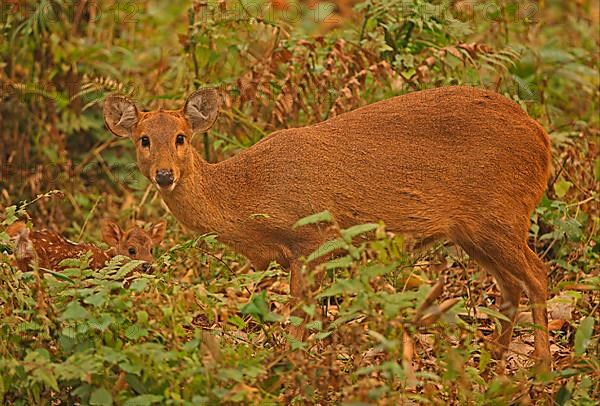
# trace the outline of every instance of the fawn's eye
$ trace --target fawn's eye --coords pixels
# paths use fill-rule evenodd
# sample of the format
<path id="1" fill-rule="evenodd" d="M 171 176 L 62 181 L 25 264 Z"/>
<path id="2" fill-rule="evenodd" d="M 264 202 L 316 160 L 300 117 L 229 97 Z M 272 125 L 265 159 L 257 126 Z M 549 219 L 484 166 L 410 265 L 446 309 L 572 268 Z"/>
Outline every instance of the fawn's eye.
<path id="1" fill-rule="evenodd" d="M 178 134 L 176 138 L 176 145 L 183 145 L 185 140 L 185 136 L 182 134 Z"/>
<path id="2" fill-rule="evenodd" d="M 150 141 L 149 137 L 145 136 L 142 136 L 140 139 L 141 145 L 144 147 L 148 148 L 150 145 Z"/>
<path id="3" fill-rule="evenodd" d="M 131 246 L 128 250 L 129 255 L 133 257 L 136 255 L 136 249 L 132 247 Z"/>

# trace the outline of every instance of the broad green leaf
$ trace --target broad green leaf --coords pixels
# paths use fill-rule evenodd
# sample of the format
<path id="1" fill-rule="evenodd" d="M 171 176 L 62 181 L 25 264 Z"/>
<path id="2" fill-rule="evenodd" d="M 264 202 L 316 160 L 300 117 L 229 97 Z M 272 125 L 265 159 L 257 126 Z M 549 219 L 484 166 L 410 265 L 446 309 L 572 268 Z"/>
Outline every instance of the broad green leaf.
<path id="1" fill-rule="evenodd" d="M 306 328 L 308 329 L 320 331 L 322 330 L 322 322 L 319 320 L 313 320 L 305 325 Z"/>
<path id="2" fill-rule="evenodd" d="M 4 214 L 5 218 L 0 224 L 5 225 L 9 225 L 13 223 L 18 220 L 17 211 L 17 206 L 13 205 L 8 207 L 4 210 Z"/>
<path id="3" fill-rule="evenodd" d="M 98 318 L 93 319 L 88 322 L 89 326 L 98 330 L 103 331 L 113 322 L 113 317 L 109 314 L 103 314 Z"/>
<path id="4" fill-rule="evenodd" d="M 131 284 L 129 289 L 135 292 L 142 292 L 146 287 L 148 283 L 148 279 L 144 278 L 141 278 L 134 280 Z"/>
<path id="5" fill-rule="evenodd" d="M 588 316 L 581 322 L 575 334 L 575 341 L 574 343 L 575 347 L 575 351 L 578 356 L 582 356 L 585 352 L 591 340 L 592 335 L 595 322 L 594 318 Z"/>
<path id="6" fill-rule="evenodd" d="M 259 294 L 253 296 L 250 302 L 242 307 L 240 311 L 242 314 L 249 315 L 259 320 L 261 323 L 278 321 L 280 318 L 280 316 L 270 311 L 266 295 L 266 291 L 264 290 Z"/>
<path id="7" fill-rule="evenodd" d="M 290 316 L 289 319 L 290 323 L 295 326 L 300 326 L 304 321 L 304 319 L 300 317 L 294 316 Z"/>
<path id="8" fill-rule="evenodd" d="M 571 397 L 571 393 L 569 389 L 564 384 L 559 390 L 556 395 L 555 400 L 555 405 L 560 406 L 567 404 Z"/>
<path id="9" fill-rule="evenodd" d="M 124 334 L 127 338 L 131 340 L 135 340 L 148 334 L 148 330 L 145 328 L 141 327 L 137 325 L 131 325 L 126 329 Z"/>
<path id="10" fill-rule="evenodd" d="M 90 296 L 89 296 L 84 299 L 84 303 L 92 305 L 96 307 L 98 307 L 105 303 L 105 302 L 108 296 L 106 291 L 102 291 Z"/>
<path id="11" fill-rule="evenodd" d="M 191 340 L 183 345 L 182 349 L 187 352 L 190 352 L 195 350 L 199 347 L 200 343 L 200 340 L 197 338 L 195 338 Z"/>
<path id="12" fill-rule="evenodd" d="M 137 311 L 136 314 L 137 322 L 141 324 L 145 324 L 148 322 L 149 316 L 147 312 L 143 310 L 139 310 L 141 311 Z"/>
<path id="13" fill-rule="evenodd" d="M 139 375 L 141 375 L 140 374 L 142 370 L 142 365 L 132 363 L 130 359 L 120 363 L 119 366 L 122 370 L 130 374 Z"/>
<path id="14" fill-rule="evenodd" d="M 89 312 L 84 308 L 77 301 L 73 301 L 68 304 L 66 308 L 61 317 L 61 320 L 82 320 L 88 318 Z"/>
<path id="15" fill-rule="evenodd" d="M 145 406 L 150 405 L 161 402 L 165 397 L 158 395 L 146 394 L 144 395 L 140 395 L 129 399 L 122 404 L 125 406 Z"/>
<path id="16" fill-rule="evenodd" d="M 299 220 L 293 225 L 293 229 L 303 226 L 323 222 L 332 222 L 333 218 L 332 214 L 328 211 L 324 211 L 314 214 L 310 215 Z"/>
<path id="17" fill-rule="evenodd" d="M 96 389 L 91 393 L 90 400 L 90 405 L 96 405 L 109 406 L 113 404 L 113 399 L 111 393 L 107 390 L 102 387 Z"/>
<path id="18" fill-rule="evenodd" d="M 573 184 L 570 182 L 563 179 L 558 180 L 554 185 L 554 190 L 557 196 L 557 197 L 561 198 L 565 196 L 566 195 Z"/>

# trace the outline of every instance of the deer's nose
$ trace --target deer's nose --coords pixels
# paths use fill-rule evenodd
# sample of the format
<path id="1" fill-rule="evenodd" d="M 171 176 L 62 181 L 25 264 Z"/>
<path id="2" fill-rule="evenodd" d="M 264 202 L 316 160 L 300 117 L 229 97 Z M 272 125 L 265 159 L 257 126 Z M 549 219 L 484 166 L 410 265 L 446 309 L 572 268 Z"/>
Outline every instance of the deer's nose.
<path id="1" fill-rule="evenodd" d="M 157 170 L 157 171 L 155 179 L 158 185 L 162 187 L 171 186 L 169 185 L 173 184 L 174 178 L 173 173 L 171 170 L 161 169 Z"/>

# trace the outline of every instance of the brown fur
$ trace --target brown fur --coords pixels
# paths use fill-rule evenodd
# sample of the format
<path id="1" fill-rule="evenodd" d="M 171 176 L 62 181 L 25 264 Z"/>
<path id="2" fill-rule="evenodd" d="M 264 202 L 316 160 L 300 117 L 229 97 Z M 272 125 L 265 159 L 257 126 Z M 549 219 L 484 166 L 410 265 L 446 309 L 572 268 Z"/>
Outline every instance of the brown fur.
<path id="1" fill-rule="evenodd" d="M 298 259 L 318 247 L 328 237 L 315 228 L 291 229 L 299 218 L 324 210 L 330 210 L 343 227 L 382 219 L 392 232 L 413 234 L 425 239 L 442 238 L 455 242 L 496 277 L 504 298 L 503 311 L 513 320 L 522 290 L 526 291 L 533 305 L 534 322 L 542 327 L 535 330 L 536 352 L 547 367 L 550 359 L 546 315 L 547 276 L 545 266 L 526 244 L 530 215 L 545 190 L 550 168 L 550 144 L 546 132 L 515 103 L 496 93 L 471 87 L 448 87 L 412 93 L 366 106 L 312 126 L 277 131 L 252 147 L 225 161 L 215 164 L 206 163 L 188 142 L 194 132 L 207 130 L 216 117 L 217 94 L 209 89 L 200 90 L 189 97 L 183 110 L 140 113 L 130 101 L 120 96 L 110 97 L 105 104 L 105 119 L 109 129 L 118 135 L 131 137 L 136 145 L 138 167 L 153 182 L 157 169 L 171 170 L 176 182 L 168 188 L 159 187 L 162 197 L 177 219 L 199 233 L 217 231 L 220 239 L 248 257 L 257 268 L 265 268 L 273 259 L 291 270 L 291 291 L 296 297 L 303 294 L 303 280 Z M 512 323 L 503 323 L 498 354 L 510 343 Z M 174 145 L 177 133 L 187 136 L 184 145 Z M 141 136 L 147 136 L 151 143 L 149 148 L 142 147 Z M 199 112 L 188 109 L 187 105 L 207 107 Z M 126 108 L 130 115 L 122 119 L 122 113 Z"/>
<path id="2" fill-rule="evenodd" d="M 75 243 L 54 232 L 47 230 L 29 230 L 24 223 L 20 222 L 15 223 L 8 227 L 7 232 L 15 241 L 17 264 L 23 271 L 27 271 L 32 261 L 37 261 L 37 265 L 41 268 L 53 270 L 61 269 L 60 262 L 68 258 L 77 258 L 91 251 L 92 255 L 90 265 L 92 269 L 102 268 L 111 258 L 117 255 L 121 255 L 151 263 L 153 259 L 151 251 L 152 247 L 158 245 L 163 239 L 166 223 L 162 221 L 156 224 L 147 232 L 139 227 L 133 227 L 123 232 L 118 225 L 111 221 L 105 221 L 102 225 L 102 233 L 104 241 L 112 247 L 106 252 L 93 244 L 85 243 Z M 129 252 L 130 247 L 135 250 L 135 255 Z"/>

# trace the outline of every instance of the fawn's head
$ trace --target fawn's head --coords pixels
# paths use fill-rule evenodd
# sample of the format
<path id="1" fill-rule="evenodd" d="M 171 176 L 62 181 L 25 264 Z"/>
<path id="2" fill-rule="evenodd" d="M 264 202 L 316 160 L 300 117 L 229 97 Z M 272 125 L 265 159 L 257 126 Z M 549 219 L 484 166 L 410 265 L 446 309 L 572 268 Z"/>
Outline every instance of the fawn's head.
<path id="1" fill-rule="evenodd" d="M 172 191 L 181 179 L 191 172 L 194 154 L 193 147 L 190 142 L 194 133 L 207 131 L 213 124 L 218 115 L 219 103 L 217 92 L 210 88 L 204 88 L 192 93 L 187 99 L 182 109 L 178 110 L 160 110 L 149 112 L 140 112 L 132 101 L 123 96 L 109 96 L 104 102 L 104 114 L 105 122 L 110 131 L 119 137 L 130 137 L 135 144 L 137 157 L 137 164 L 142 173 L 163 192 Z"/>
<path id="2" fill-rule="evenodd" d="M 127 256 L 133 259 L 145 261 L 149 263 L 153 262 L 152 248 L 160 244 L 164 237 L 166 226 L 166 222 L 163 220 L 156 223 L 150 227 L 149 232 L 139 227 L 133 227 L 124 232 L 119 225 L 109 220 L 105 220 L 102 224 L 102 235 L 105 242 L 110 245 L 113 254 Z"/>

